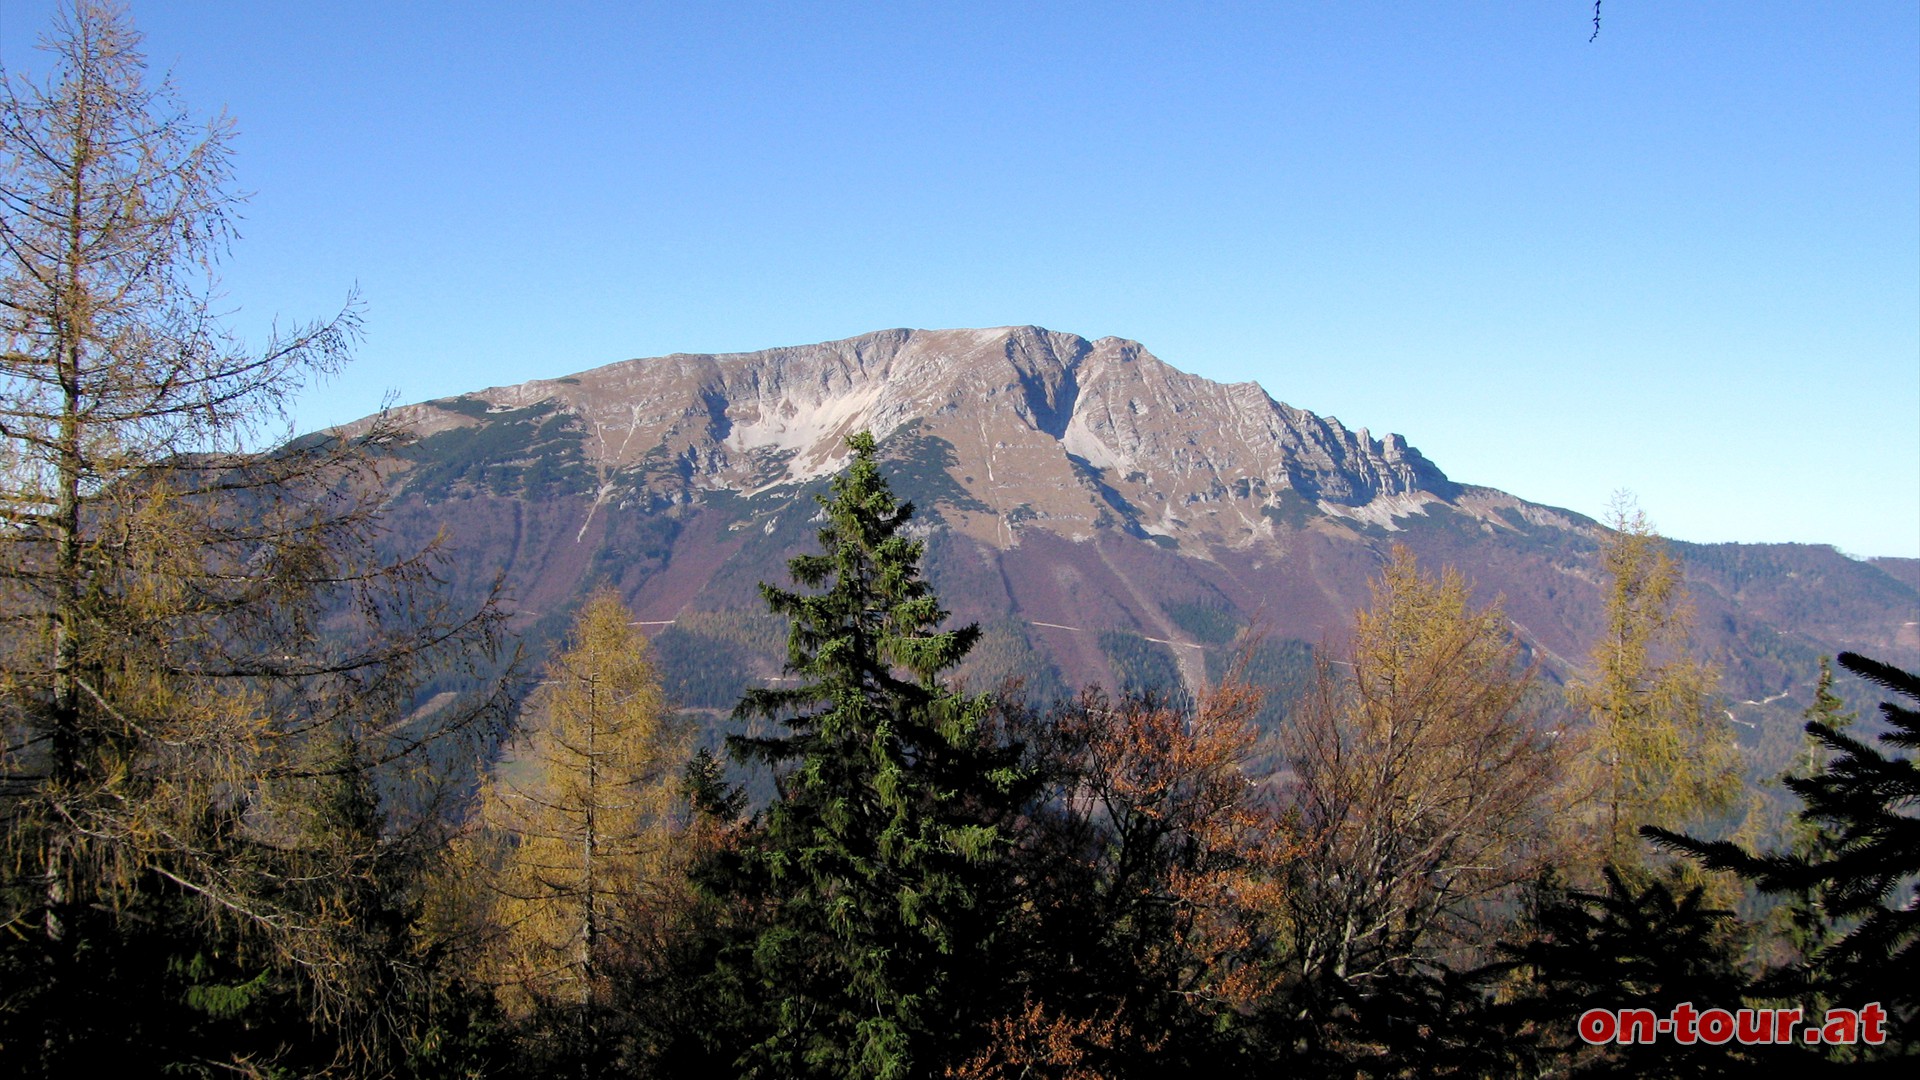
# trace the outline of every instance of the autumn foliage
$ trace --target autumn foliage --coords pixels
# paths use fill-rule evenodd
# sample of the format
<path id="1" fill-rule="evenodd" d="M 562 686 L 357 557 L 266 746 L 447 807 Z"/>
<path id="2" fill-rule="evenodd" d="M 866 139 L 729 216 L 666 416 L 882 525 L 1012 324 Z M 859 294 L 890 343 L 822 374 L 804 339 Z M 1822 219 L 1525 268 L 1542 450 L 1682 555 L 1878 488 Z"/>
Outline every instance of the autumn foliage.
<path id="1" fill-rule="evenodd" d="M 540 1007 L 597 1006 L 609 997 L 605 981 L 641 962 L 648 936 L 674 898 L 684 867 L 674 856 L 679 767 L 688 750 L 685 728 L 666 712 L 644 638 L 632 625 L 631 613 L 617 595 L 604 589 L 588 599 L 562 652 L 550 662 L 525 714 L 521 736 L 488 775 L 471 829 L 455 844 L 463 886 L 475 893 L 478 976 L 497 990 L 510 1015 L 527 1016 Z"/>

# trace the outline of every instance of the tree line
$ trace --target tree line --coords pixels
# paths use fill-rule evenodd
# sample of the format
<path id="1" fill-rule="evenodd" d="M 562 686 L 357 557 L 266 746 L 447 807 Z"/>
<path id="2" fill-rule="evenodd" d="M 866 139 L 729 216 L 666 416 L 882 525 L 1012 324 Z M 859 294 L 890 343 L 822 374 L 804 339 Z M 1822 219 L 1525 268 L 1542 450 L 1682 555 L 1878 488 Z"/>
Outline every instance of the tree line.
<path id="1" fill-rule="evenodd" d="M 949 679 L 980 633 L 948 624 L 867 433 L 823 502 L 818 551 L 791 560 L 792 587 L 762 585 L 768 610 L 786 621 L 788 682 L 746 692 L 724 752 L 695 748 L 619 595 L 596 591 L 522 696 L 496 599 L 457 611 L 442 598 L 440 548 L 383 557 L 379 513 L 388 425 L 256 447 L 293 392 L 343 362 L 357 334 L 357 304 L 248 351 L 221 327 L 211 271 L 233 234 L 227 124 L 195 124 L 165 83 L 148 86 L 135 32 L 121 9 L 82 1 L 63 13 L 45 41 L 55 67 L 40 83 L 7 74 L 0 96 L 0 467 L 0 855 L 0 1062 L 14 1075 L 955 1077 L 1696 1075 L 1902 1066 L 1916 1005 L 1900 963 L 1914 953 L 1920 711 L 1889 701 L 1877 740 L 1862 736 L 1822 670 L 1804 760 L 1785 784 L 1802 803 L 1788 836 L 1767 851 L 1738 835 L 1738 756 L 1713 704 L 1713 671 L 1688 657 L 1681 570 L 1643 517 L 1623 507 L 1601 542 L 1608 620 L 1562 724 L 1498 605 L 1476 606 L 1457 572 L 1426 573 L 1403 548 L 1387 557 L 1348 639 L 1318 652 L 1314 676 L 1277 730 L 1261 729 L 1261 692 L 1235 670 L 1195 694 L 1158 686 L 1036 704 L 1016 686 L 967 691 Z M 1584 1010 L 1881 1004 L 1891 1017 L 1883 1046 L 1588 1044 L 1576 1026 Z M 1920 706 L 1917 676 L 1846 653 L 1841 666 Z M 451 704 L 424 692 L 455 678 L 483 687 Z"/>

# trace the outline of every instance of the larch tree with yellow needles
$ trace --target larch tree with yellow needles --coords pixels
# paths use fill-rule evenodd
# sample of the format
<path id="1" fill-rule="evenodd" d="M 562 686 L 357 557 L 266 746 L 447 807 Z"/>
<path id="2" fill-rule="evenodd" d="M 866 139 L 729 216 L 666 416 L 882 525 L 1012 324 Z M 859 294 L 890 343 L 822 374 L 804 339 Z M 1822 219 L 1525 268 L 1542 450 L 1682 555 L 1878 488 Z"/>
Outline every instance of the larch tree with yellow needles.
<path id="1" fill-rule="evenodd" d="M 119 5 L 79 0 L 63 5 L 41 43 L 42 71 L 0 71 L 0 928 L 0 1047 L 22 1073 L 93 1074 L 102 1060 L 291 1062 L 282 1039 L 257 1052 L 195 1033 L 261 1029 L 268 997 L 295 998 L 309 1048 L 374 1025 L 412 960 L 362 945 L 365 917 L 343 886 L 371 866 L 392 864 L 398 830 L 368 829 L 355 850 L 314 840 L 331 781 L 347 780 L 370 801 L 414 786 L 399 770 L 429 757 L 415 750 L 489 718 L 485 705 L 417 714 L 417 691 L 434 677 L 490 664 L 500 619 L 494 606 L 452 611 L 440 586 L 434 549 L 396 558 L 380 551 L 383 490 L 375 457 L 396 429 L 378 420 L 352 439 L 331 433 L 290 441 L 286 405 L 305 384 L 339 370 L 359 333 L 356 302 L 329 319 L 282 327 L 258 348 L 243 344 L 223 324 L 217 275 L 243 198 L 231 183 L 232 127 L 224 116 L 195 120 L 164 78 L 150 78 L 137 29 Z M 182 1006 L 218 990 L 219 1010 Z"/>
<path id="2" fill-rule="evenodd" d="M 520 742 L 496 766 L 482 791 L 478 843 L 482 855 L 481 900 L 492 937 L 484 954 L 483 976 L 496 987 L 509 1014 L 524 1016 L 538 1009 L 581 1009 L 587 1017 L 605 1004 L 609 978 L 633 960 L 643 934 L 676 888 L 671 843 L 680 772 L 688 750 L 688 730 L 667 711 L 647 641 L 617 593 L 607 588 L 592 594 L 576 618 L 563 650 L 551 660 L 525 714 Z"/>
<path id="3" fill-rule="evenodd" d="M 1607 587 L 1605 627 L 1590 653 L 1588 673 L 1569 690 L 1572 701 L 1589 713 L 1591 724 L 1577 782 L 1591 799 L 1586 828 L 1604 860 L 1623 867 L 1640 864 L 1645 849 L 1636 832 L 1643 825 L 1699 824 L 1701 817 L 1728 810 L 1739 790 L 1739 752 L 1715 702 L 1717 672 L 1688 653 L 1691 614 L 1680 565 L 1642 511 L 1624 496 L 1617 497 L 1599 550 Z"/>

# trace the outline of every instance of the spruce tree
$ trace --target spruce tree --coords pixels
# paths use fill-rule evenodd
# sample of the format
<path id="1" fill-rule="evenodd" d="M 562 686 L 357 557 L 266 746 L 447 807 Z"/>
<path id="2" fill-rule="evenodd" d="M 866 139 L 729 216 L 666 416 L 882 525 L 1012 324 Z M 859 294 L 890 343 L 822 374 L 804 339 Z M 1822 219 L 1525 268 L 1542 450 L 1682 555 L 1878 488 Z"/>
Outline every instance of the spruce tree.
<path id="1" fill-rule="evenodd" d="M 1710 869 L 1731 871 L 1768 894 L 1818 897 L 1824 905 L 1822 915 L 1847 929 L 1803 959 L 1801 974 L 1812 990 L 1848 1004 L 1881 1003 L 1895 1019 L 1889 1026 L 1890 1052 L 1912 1052 L 1915 1042 L 1905 1033 L 1920 1009 L 1910 974 L 1920 949 L 1920 822 L 1912 814 L 1920 799 L 1920 765 L 1910 756 L 1884 754 L 1823 716 L 1808 722 L 1805 730 L 1833 756 L 1807 776 L 1786 778 L 1785 783 L 1805 804 L 1797 817 L 1820 839 L 1780 853 L 1756 854 L 1729 842 L 1709 842 L 1652 826 L 1641 831 L 1663 846 L 1692 857 Z M 1920 704 L 1920 675 L 1844 651 L 1837 661 L 1846 670 Z M 1890 701 L 1879 706 L 1888 730 L 1878 740 L 1896 752 L 1920 749 L 1920 710 Z"/>
<path id="2" fill-rule="evenodd" d="M 1705 886 L 1687 884 L 1678 867 L 1660 873 L 1603 867 L 1605 892 L 1567 891 L 1551 874 L 1539 881 L 1523 922 L 1525 940 L 1500 946 L 1508 959 L 1485 973 L 1505 969 L 1512 974 L 1497 1003 L 1481 1019 L 1511 1032 L 1512 1074 L 1639 1077 L 1750 1075 L 1753 1065 L 1739 1044 L 1686 1043 L 1664 1036 L 1649 1044 L 1588 1046 L 1576 1034 L 1575 1020 L 1589 1008 L 1644 1009 L 1662 1016 L 1682 1001 L 1699 1009 L 1743 1007 L 1747 981 L 1738 963 L 1742 927 L 1732 912 L 1708 906 Z M 1803 1065 L 1792 1047 L 1764 1047 L 1775 1058 Z"/>
<path id="3" fill-rule="evenodd" d="M 1011 752 L 995 748 L 982 730 L 987 700 L 944 688 L 938 678 L 959 663 L 980 635 L 976 626 L 937 630 L 947 614 L 918 572 L 923 546 L 904 532 L 914 507 L 896 501 L 879 471 L 871 433 L 850 437 L 853 460 L 823 500 L 822 553 L 791 559 L 791 575 L 812 594 L 761 585 L 768 606 L 790 620 L 788 671 L 799 685 L 749 691 L 735 715 L 783 722 L 786 734 L 730 739 L 735 761 L 771 766 L 778 795 L 747 842 L 731 890 L 764 918 L 750 936 L 742 1006 L 762 1019 L 741 1067 L 783 1076 L 890 1077 L 928 1075 L 980 996 L 996 894 L 990 875 L 1004 844 L 1002 824 L 1019 797 Z"/>
<path id="4" fill-rule="evenodd" d="M 1839 936 L 1839 928 L 1827 904 L 1826 889 L 1822 883 L 1810 881 L 1792 889 L 1783 911 L 1788 941 L 1802 958 L 1816 955 Z M 1844 703 L 1833 691 L 1833 672 L 1829 660 L 1822 656 L 1813 700 L 1802 716 L 1807 723 L 1806 754 L 1800 775 L 1813 777 L 1832 761 L 1833 752 L 1815 732 L 1844 733 L 1858 717 L 1844 710 Z M 1814 863 L 1831 858 L 1842 851 L 1843 839 L 1834 823 L 1803 813 L 1795 815 L 1787 829 L 1789 855 Z M 1779 779 L 1788 786 L 1797 778 L 1790 772 Z"/>

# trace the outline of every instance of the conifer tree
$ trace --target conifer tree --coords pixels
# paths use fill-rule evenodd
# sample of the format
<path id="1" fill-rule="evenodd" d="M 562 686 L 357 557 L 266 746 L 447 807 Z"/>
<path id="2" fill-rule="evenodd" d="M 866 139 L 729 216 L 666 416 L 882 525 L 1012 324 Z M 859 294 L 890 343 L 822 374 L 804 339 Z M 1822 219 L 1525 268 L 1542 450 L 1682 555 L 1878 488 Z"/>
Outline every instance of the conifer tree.
<path id="1" fill-rule="evenodd" d="M 1914 990 L 1912 966 L 1920 956 L 1920 824 L 1911 814 L 1920 801 L 1920 766 L 1910 754 L 1920 747 L 1920 709 L 1890 700 L 1879 707 L 1889 730 L 1878 740 L 1897 754 L 1884 754 L 1823 716 L 1810 720 L 1805 729 L 1832 756 L 1811 774 L 1786 778 L 1786 786 L 1804 802 L 1798 819 L 1815 837 L 1781 853 L 1752 853 L 1728 841 L 1708 842 L 1664 828 L 1648 827 L 1643 832 L 1661 845 L 1694 858 L 1709 869 L 1731 871 L 1766 893 L 1791 897 L 1813 896 L 1822 902 L 1821 920 L 1833 920 L 1848 929 L 1803 958 L 1800 983 L 1831 998 L 1858 1003 L 1881 1002 L 1892 1016 L 1889 1041 L 1897 1051 L 1920 1047 L 1906 1030 L 1920 1013 L 1920 997 Z M 1845 669 L 1920 705 L 1920 675 L 1845 651 L 1837 659 Z"/>
<path id="2" fill-rule="evenodd" d="M 640 935 L 661 907 L 673 879 L 672 820 L 687 743 L 687 728 L 668 714 L 646 642 L 617 592 L 605 587 L 589 597 L 524 714 L 520 746 L 505 753 L 483 786 L 477 834 L 462 846 L 482 861 L 476 869 L 490 942 L 484 953 L 482 978 L 496 986 L 509 1016 L 524 1017 L 537 1009 L 574 1013 L 587 1018 L 606 1007 L 610 980 L 634 962 Z"/>
<path id="3" fill-rule="evenodd" d="M 1810 778 L 1825 769 L 1832 760 L 1833 750 L 1815 732 L 1843 735 L 1858 717 L 1844 709 L 1844 703 L 1833 691 L 1834 676 L 1829 658 L 1821 657 L 1813 700 L 1804 712 L 1806 752 L 1797 775 Z M 1826 902 L 1826 889 L 1822 883 L 1810 882 L 1792 890 L 1784 910 L 1788 940 L 1800 957 L 1813 957 L 1825 949 L 1837 936 L 1837 923 Z M 1811 863 L 1828 860 L 1841 852 L 1843 842 L 1834 822 L 1798 812 L 1787 825 L 1788 855 Z M 1790 787 L 1796 775 L 1789 773 L 1779 779 Z"/>
<path id="4" fill-rule="evenodd" d="M 790 560 L 793 578 L 813 594 L 761 586 L 769 607 L 790 620 L 787 670 L 799 678 L 797 687 L 750 690 L 735 715 L 780 721 L 787 733 L 729 740 L 736 761 L 772 766 L 779 794 L 745 848 L 735 900 L 768 913 L 747 944 L 746 1008 L 766 1018 L 742 1064 L 776 1076 L 891 1077 L 931 1074 L 944 1042 L 962 1033 L 991 932 L 996 895 L 989 872 L 1005 843 L 1001 823 L 1018 800 L 1010 755 L 990 747 L 981 730 L 987 701 L 944 688 L 938 678 L 959 663 L 979 636 L 978 627 L 936 630 L 947 614 L 918 572 L 923 546 L 904 532 L 914 508 L 896 501 L 878 470 L 874 438 L 864 431 L 848 439 L 853 461 L 833 482 L 819 536 L 823 552 Z"/>
<path id="5" fill-rule="evenodd" d="M 1593 719 L 1580 777 L 1596 808 L 1586 827 L 1604 862 L 1627 868 L 1641 861 L 1635 830 L 1644 824 L 1694 819 L 1726 810 L 1739 791 L 1737 749 L 1713 702 L 1717 673 L 1687 655 L 1690 617 L 1680 565 L 1642 512 L 1623 496 L 1617 498 L 1599 551 L 1607 579 L 1606 626 L 1591 652 L 1589 673 L 1571 688 L 1570 697 Z"/>
<path id="6" fill-rule="evenodd" d="M 1698 1009 L 1739 1009 L 1748 982 L 1738 963 L 1741 926 L 1732 912 L 1710 907 L 1704 885 L 1686 883 L 1676 867 L 1657 875 L 1637 872 L 1638 884 L 1611 866 L 1603 868 L 1604 892 L 1568 891 L 1549 876 L 1538 884 L 1523 923 L 1527 940 L 1501 946 L 1514 977 L 1491 1014 L 1513 1032 L 1511 1074 L 1637 1077 L 1750 1075 L 1753 1067 L 1738 1044 L 1709 1045 L 1659 1037 L 1649 1045 L 1587 1047 L 1576 1033 L 1575 1021 L 1587 1008 L 1646 1009 L 1661 1016 L 1684 1001 Z M 1771 1058 L 1794 1060 L 1794 1047 L 1764 1047 Z M 1556 1071 L 1541 1067 L 1556 1060 L 1573 1068 Z"/>
<path id="7" fill-rule="evenodd" d="M 378 421 L 359 440 L 320 435 L 256 453 L 286 419 L 285 404 L 310 379 L 339 369 L 359 331 L 354 302 L 333 318 L 284 328 L 258 349 L 247 349 L 221 325 L 215 269 L 231 241 L 240 196 L 231 185 L 231 124 L 195 121 L 164 80 L 149 80 L 138 33 L 118 5 L 72 0 L 42 40 L 48 68 L 38 79 L 0 72 L 0 856 L 0 1041 L 17 1072 L 77 1073 L 84 1055 L 121 1051 L 166 1064 L 157 1047 L 184 1027 L 145 989 L 215 953 L 242 969 L 211 973 L 208 986 L 274 982 L 273 994 L 216 995 L 227 1034 L 256 1022 L 251 1002 L 292 995 L 313 1015 L 315 1044 L 358 1006 L 367 967 L 339 961 L 360 895 L 308 832 L 324 774 L 379 771 L 453 729 L 475 731 L 494 703 L 415 716 L 415 692 L 438 674 L 491 662 L 498 611 L 452 612 L 439 594 L 434 550 L 392 560 L 377 552 L 382 489 L 370 452 L 396 433 Z M 271 1067 L 272 1053 L 209 1040 L 193 1051 L 203 1061 Z M 366 751 L 351 763 L 327 754 L 344 741 Z"/>

